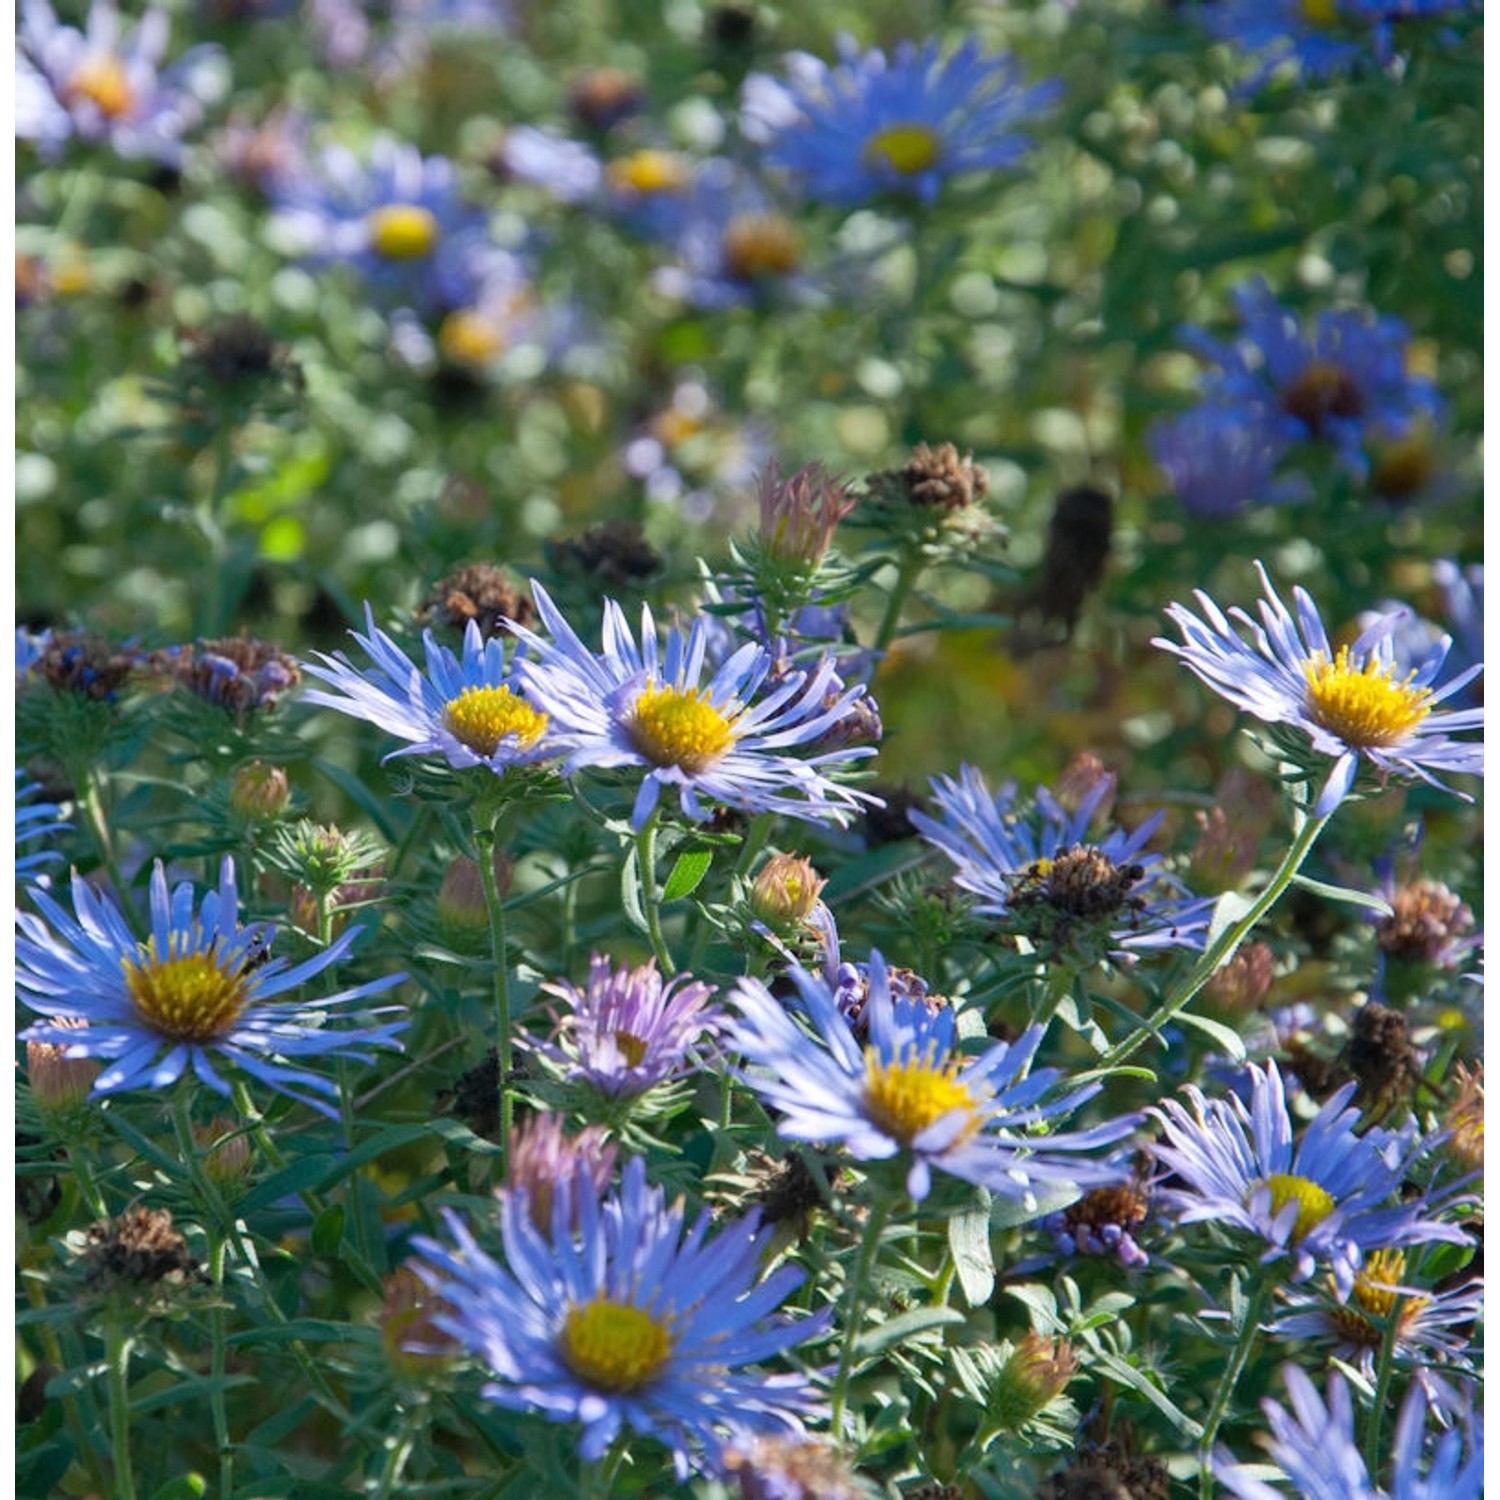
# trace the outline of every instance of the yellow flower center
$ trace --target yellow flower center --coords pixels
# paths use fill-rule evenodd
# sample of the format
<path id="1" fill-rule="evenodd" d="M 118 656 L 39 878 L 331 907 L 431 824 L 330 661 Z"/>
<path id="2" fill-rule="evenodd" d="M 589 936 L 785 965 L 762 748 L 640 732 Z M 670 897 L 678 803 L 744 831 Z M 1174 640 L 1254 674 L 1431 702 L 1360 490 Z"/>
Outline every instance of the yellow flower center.
<path id="1" fill-rule="evenodd" d="M 573 1373 L 589 1385 L 609 1392 L 626 1392 L 638 1389 L 654 1378 L 672 1354 L 673 1342 L 670 1328 L 643 1309 L 627 1303 L 616 1302 L 601 1294 L 587 1303 L 570 1307 L 562 1332 L 560 1357 Z"/>
<path id="2" fill-rule="evenodd" d="M 615 1043 L 628 1066 L 633 1067 L 639 1066 L 645 1057 L 647 1045 L 644 1039 L 628 1031 L 620 1030 L 614 1033 Z"/>
<path id="3" fill-rule="evenodd" d="M 110 121 L 127 117 L 134 109 L 135 101 L 125 70 L 115 58 L 108 56 L 95 56 L 87 59 L 73 72 L 64 93 L 68 102 L 88 100 Z"/>
<path id="4" fill-rule="evenodd" d="M 1307 708 L 1314 721 L 1351 747 L 1359 750 L 1401 743 L 1428 715 L 1432 695 L 1429 690 L 1411 686 L 1412 675 L 1397 681 L 1394 664 L 1373 657 L 1362 665 L 1354 664 L 1348 647 L 1341 647 L 1331 662 L 1319 652 L 1303 668 L 1307 683 Z"/>
<path id="5" fill-rule="evenodd" d="M 608 168 L 608 178 L 614 188 L 642 194 L 678 193 L 686 186 L 690 176 L 687 161 L 675 153 L 650 148 L 637 151 L 611 163 Z"/>
<path id="6" fill-rule="evenodd" d="M 379 256 L 392 261 L 405 261 L 425 258 L 433 252 L 438 238 L 438 223 L 432 212 L 418 205 L 404 204 L 391 204 L 372 211 L 366 221 L 372 247 Z"/>
<path id="7" fill-rule="evenodd" d="M 899 1060 L 882 1063 L 874 1047 L 867 1047 L 863 1103 L 868 1118 L 893 1138 L 906 1144 L 937 1120 L 955 1110 L 967 1110 L 970 1116 L 955 1140 L 955 1144 L 974 1134 L 982 1124 L 977 1099 L 969 1087 L 958 1081 L 959 1061 L 938 1062 L 930 1053 L 909 1055 Z"/>
<path id="8" fill-rule="evenodd" d="M 230 1030 L 250 999 L 244 967 L 230 971 L 212 950 L 177 954 L 174 940 L 165 959 L 158 956 L 154 939 L 135 957 L 122 961 L 126 988 L 141 1020 L 159 1035 L 172 1041 L 199 1043 L 217 1039 Z"/>
<path id="9" fill-rule="evenodd" d="M 927 125 L 909 123 L 890 126 L 871 137 L 863 149 L 866 162 L 872 165 L 887 165 L 903 175 L 914 176 L 931 168 L 941 156 L 942 142 L 937 132 Z"/>
<path id="10" fill-rule="evenodd" d="M 1406 1255 L 1398 1250 L 1385 1250 L 1372 1254 L 1357 1275 L 1349 1302 L 1329 1309 L 1331 1322 L 1342 1340 L 1360 1347 L 1376 1349 L 1382 1345 L 1387 1322 L 1396 1315 L 1398 1336 L 1404 1334 L 1430 1300 L 1420 1296 L 1405 1296 L 1392 1289 L 1399 1284 L 1406 1268 Z"/>
<path id="11" fill-rule="evenodd" d="M 1335 1205 L 1335 1200 L 1324 1188 L 1304 1177 L 1293 1174 L 1274 1173 L 1253 1187 L 1252 1193 L 1263 1187 L 1270 1189 L 1272 1217 L 1278 1216 L 1289 1203 L 1297 1202 L 1298 1210 L 1291 1237 L 1293 1243 L 1299 1242 L 1330 1215 Z"/>
<path id="12" fill-rule="evenodd" d="M 702 689 L 648 685 L 636 700 L 628 721 L 628 733 L 640 753 L 657 766 L 677 766 L 691 772 L 699 772 L 714 764 L 734 742 L 733 720 L 708 702 Z"/>
<path id="13" fill-rule="evenodd" d="M 506 738 L 514 738 L 519 749 L 529 749 L 540 737 L 546 728 L 547 717 L 507 687 L 470 687 L 445 705 L 444 717 L 447 727 L 462 744 L 480 756 L 491 757 Z"/>
<path id="14" fill-rule="evenodd" d="M 1335 24 L 1339 17 L 1339 7 L 1338 0 L 1301 0 L 1301 9 L 1304 20 L 1315 26 L 1329 26 Z"/>
<path id="15" fill-rule="evenodd" d="M 800 239 L 794 226 L 782 215 L 773 213 L 742 214 L 731 220 L 724 232 L 722 246 L 725 265 L 731 275 L 742 279 L 789 274 L 798 267 L 801 251 Z"/>
<path id="16" fill-rule="evenodd" d="M 676 408 L 672 408 L 659 414 L 651 424 L 653 433 L 667 448 L 673 448 L 699 434 L 704 428 L 704 421 Z"/>
<path id="17" fill-rule="evenodd" d="M 443 321 L 438 334 L 438 344 L 443 356 L 454 364 L 485 365 L 504 351 L 505 341 L 495 324 L 475 310 L 463 309 L 449 314 Z"/>

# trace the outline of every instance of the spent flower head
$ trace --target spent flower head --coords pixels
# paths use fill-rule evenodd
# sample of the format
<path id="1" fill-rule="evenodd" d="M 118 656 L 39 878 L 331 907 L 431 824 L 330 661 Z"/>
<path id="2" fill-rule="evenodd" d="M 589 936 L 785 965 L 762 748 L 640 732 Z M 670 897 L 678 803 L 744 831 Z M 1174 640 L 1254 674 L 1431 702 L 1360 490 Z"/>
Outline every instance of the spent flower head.
<path id="1" fill-rule="evenodd" d="M 234 863 L 224 858 L 218 887 L 197 900 L 189 882 L 169 888 L 164 867 L 157 861 L 150 885 L 150 936 L 141 943 L 120 910 L 74 873 L 72 915 L 42 890 L 30 896 L 42 916 L 19 912 L 16 945 L 17 986 L 27 1007 L 44 1017 L 21 1032 L 22 1040 L 55 1044 L 71 1059 L 96 1058 L 107 1064 L 93 1086 L 94 1097 L 135 1089 L 162 1090 L 187 1074 L 227 1098 L 231 1087 L 218 1069 L 227 1066 L 336 1118 L 338 1090 L 333 1081 L 303 1065 L 302 1059 L 370 1061 L 372 1048 L 398 1046 L 395 1036 L 407 1026 L 398 1006 L 369 1007 L 359 1002 L 404 980 L 397 973 L 313 999 L 281 999 L 345 958 L 359 934 L 350 931 L 302 964 L 267 956 L 267 925 L 240 926 Z"/>
<path id="2" fill-rule="evenodd" d="M 1307 749 L 1334 760 L 1313 810 L 1315 817 L 1330 814 L 1353 788 L 1361 763 L 1373 769 L 1382 780 L 1392 775 L 1417 778 L 1448 790 L 1438 773 L 1483 774 L 1483 744 L 1454 737 L 1483 727 L 1483 709 L 1442 710 L 1436 706 L 1460 691 L 1483 669 L 1477 664 L 1440 686 L 1436 684 L 1451 642 L 1444 636 L 1417 668 L 1402 674 L 1395 660 L 1390 641 L 1403 616 L 1383 614 L 1350 644 L 1334 649 L 1313 600 L 1301 587 L 1294 589 L 1295 617 L 1277 594 L 1263 566 L 1256 564 L 1263 588 L 1259 623 L 1241 608 L 1232 609 L 1227 617 L 1204 591 L 1194 591 L 1203 617 L 1179 604 L 1165 611 L 1182 634 L 1182 643 L 1158 638 L 1152 643 L 1178 656 L 1191 671 L 1226 699 L 1277 728 L 1277 746 L 1306 766 L 1310 777 L 1324 761 L 1308 762 Z M 1236 625 L 1249 631 L 1248 641 Z"/>
<path id="3" fill-rule="evenodd" d="M 803 1271 L 785 1264 L 761 1279 L 761 1259 L 771 1233 L 754 1215 L 725 1225 L 711 1240 L 706 1209 L 685 1235 L 682 1202 L 668 1208 L 662 1189 L 648 1186 L 641 1157 L 627 1163 L 620 1188 L 601 1203 L 589 1187 L 557 1184 L 550 1237 L 537 1231 L 523 1193 L 503 1194 L 499 1211 L 505 1265 L 488 1254 L 456 1213 L 443 1214 L 453 1249 L 432 1238 L 418 1237 L 419 1273 L 447 1304 L 433 1321 L 481 1359 L 492 1375 L 481 1394 L 499 1406 L 581 1426 L 579 1453 L 587 1461 L 599 1460 L 625 1429 L 669 1447 L 680 1476 L 701 1465 L 728 1432 L 802 1434 L 801 1417 L 812 1409 L 812 1393 L 802 1375 L 763 1373 L 752 1367 L 826 1331 L 832 1310 L 794 1322 L 773 1313 L 803 1279 Z"/>

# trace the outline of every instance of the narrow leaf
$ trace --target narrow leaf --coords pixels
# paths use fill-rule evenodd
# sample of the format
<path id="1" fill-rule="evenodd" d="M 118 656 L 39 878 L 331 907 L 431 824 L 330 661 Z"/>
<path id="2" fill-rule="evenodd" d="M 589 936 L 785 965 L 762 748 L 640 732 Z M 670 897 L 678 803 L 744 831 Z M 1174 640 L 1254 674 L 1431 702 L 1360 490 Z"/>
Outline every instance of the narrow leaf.
<path id="1" fill-rule="evenodd" d="M 662 892 L 662 901 L 671 901 L 685 897 L 692 893 L 707 875 L 713 859 L 712 849 L 695 848 L 684 851 L 677 859 Z"/>

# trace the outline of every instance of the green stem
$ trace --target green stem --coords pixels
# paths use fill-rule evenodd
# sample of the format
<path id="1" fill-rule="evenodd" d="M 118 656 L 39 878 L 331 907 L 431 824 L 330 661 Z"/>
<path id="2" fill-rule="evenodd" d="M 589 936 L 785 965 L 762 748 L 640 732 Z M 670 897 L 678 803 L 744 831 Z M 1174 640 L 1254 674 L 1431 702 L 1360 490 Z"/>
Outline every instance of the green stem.
<path id="1" fill-rule="evenodd" d="M 202 637 L 215 637 L 227 623 L 221 618 L 223 611 L 223 572 L 227 556 L 226 536 L 222 514 L 224 502 L 228 495 L 233 467 L 234 427 L 226 424 L 219 429 L 213 440 L 214 477 L 204 504 L 198 508 L 199 522 L 208 546 L 209 556 L 199 597 L 200 619 L 198 634 Z"/>
<path id="2" fill-rule="evenodd" d="M 878 655 L 886 650 L 898 627 L 901 613 L 910 592 L 922 570 L 924 560 L 918 553 L 910 552 L 901 560 L 896 581 L 888 596 L 885 612 L 871 649 Z"/>
<path id="3" fill-rule="evenodd" d="M 105 1314 L 105 1339 L 114 1486 L 113 1494 L 119 1500 L 135 1500 L 136 1494 L 130 1440 L 128 1381 L 128 1365 L 131 1341 L 117 1309 L 110 1308 Z"/>
<path id="4" fill-rule="evenodd" d="M 637 835 L 637 870 L 640 887 L 642 909 L 646 920 L 648 936 L 664 977 L 672 977 L 676 972 L 676 968 L 663 937 L 660 920 L 659 901 L 655 875 L 655 842 L 657 819 L 654 812 Z"/>
<path id="5" fill-rule="evenodd" d="M 1152 1015 L 1133 1033 L 1107 1052 L 1099 1063 L 1100 1070 L 1112 1067 L 1128 1058 L 1175 1016 L 1198 994 L 1218 970 L 1232 958 L 1243 941 L 1275 904 L 1289 886 L 1331 817 L 1332 813 L 1304 820 L 1280 865 L 1245 914 L 1222 931 L 1183 981 L 1175 987 Z"/>
<path id="6" fill-rule="evenodd" d="M 1055 961 L 1049 965 L 1044 965 L 1045 989 L 1041 1004 L 1030 1015 L 1029 1024 L 1045 1026 L 1055 1014 L 1062 1000 L 1071 988 L 1075 973 L 1066 963 Z"/>
<path id="7" fill-rule="evenodd" d="M 234 1453 L 230 1438 L 225 1391 L 223 1385 L 226 1368 L 226 1317 L 223 1302 L 223 1287 L 227 1239 L 217 1228 L 210 1236 L 209 1272 L 215 1291 L 215 1304 L 210 1315 L 212 1396 L 211 1407 L 215 1439 L 219 1460 L 219 1493 L 226 1497 L 233 1495 Z"/>
<path id="8" fill-rule="evenodd" d="M 85 767 L 71 778 L 79 789 L 88 824 L 99 852 L 102 867 L 116 893 L 123 896 L 125 886 L 116 863 L 108 822 L 103 802 L 102 780 L 97 768 Z"/>
<path id="9" fill-rule="evenodd" d="M 107 1206 L 89 1163 L 87 1151 L 82 1147 L 68 1147 L 68 1161 L 83 1200 L 96 1219 L 104 1220 L 109 1217 Z"/>
<path id="10" fill-rule="evenodd" d="M 1387 1314 L 1376 1370 L 1375 1395 L 1367 1430 L 1365 1451 L 1366 1467 L 1370 1477 L 1380 1473 L 1380 1445 L 1385 1407 L 1389 1398 L 1390 1385 L 1393 1372 L 1395 1349 L 1400 1329 L 1401 1299 L 1397 1297 Z"/>
<path id="11" fill-rule="evenodd" d="M 496 1032 L 498 1106 L 500 1155 L 496 1161 L 500 1177 L 505 1175 L 513 1123 L 513 1102 L 510 1085 L 513 1062 L 512 1028 L 504 906 L 494 869 L 494 857 L 501 814 L 496 810 L 488 826 L 476 821 L 474 829 L 476 857 L 486 904 L 493 964 L 493 998 Z"/>
<path id="12" fill-rule="evenodd" d="M 879 1242 L 890 1212 L 891 1200 L 882 1195 L 870 1207 L 855 1269 L 847 1285 L 843 1315 L 845 1325 L 839 1364 L 832 1395 L 830 1432 L 836 1444 L 842 1442 L 848 1386 L 852 1375 L 854 1347 L 858 1333 L 863 1298 L 878 1252 Z"/>
<path id="13" fill-rule="evenodd" d="M 381 1473 L 375 1500 L 387 1500 L 399 1491 L 402 1475 L 414 1447 L 417 1434 L 421 1427 L 426 1404 L 425 1399 L 418 1399 L 409 1409 L 403 1407 L 400 1421 L 389 1442 L 386 1460 Z"/>
<path id="14" fill-rule="evenodd" d="M 1245 1305 L 1243 1319 L 1238 1337 L 1218 1386 L 1212 1406 L 1200 1440 L 1200 1500 L 1212 1500 L 1214 1484 L 1212 1470 L 1213 1445 L 1240 1376 L 1256 1343 L 1261 1315 L 1270 1291 L 1270 1281 L 1263 1278 L 1253 1288 Z"/>

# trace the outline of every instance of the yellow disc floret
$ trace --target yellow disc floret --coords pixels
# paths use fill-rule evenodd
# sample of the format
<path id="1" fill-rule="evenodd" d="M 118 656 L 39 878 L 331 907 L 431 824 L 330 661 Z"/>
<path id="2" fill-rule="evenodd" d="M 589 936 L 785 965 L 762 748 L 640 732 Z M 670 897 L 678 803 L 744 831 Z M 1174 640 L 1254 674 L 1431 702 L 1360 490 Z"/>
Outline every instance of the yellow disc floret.
<path id="1" fill-rule="evenodd" d="M 1331 26 L 1339 19 L 1339 0 L 1301 0 L 1301 9 L 1304 20 L 1315 26 Z"/>
<path id="2" fill-rule="evenodd" d="M 902 175 L 915 176 L 933 167 L 941 156 L 942 142 L 937 132 L 927 125 L 907 123 L 890 126 L 872 136 L 864 147 L 864 156 L 868 164 L 889 166 Z"/>
<path id="3" fill-rule="evenodd" d="M 433 253 L 439 234 L 437 219 L 431 211 L 419 205 L 405 204 L 391 204 L 372 211 L 366 221 L 371 247 L 383 258 L 394 261 L 405 261 L 425 258 Z"/>
<path id="4" fill-rule="evenodd" d="M 86 101 L 93 104 L 109 121 L 125 118 L 135 109 L 135 99 L 126 72 L 119 61 L 107 55 L 97 55 L 84 60 L 73 73 L 64 91 L 67 102 Z"/>
<path id="5" fill-rule="evenodd" d="M 438 345 L 444 357 L 456 364 L 473 365 L 486 365 L 505 350 L 505 341 L 501 332 L 494 322 L 472 309 L 461 309 L 449 314 L 442 323 L 438 335 Z"/>
<path id="6" fill-rule="evenodd" d="M 122 962 L 126 989 L 142 1021 L 161 1036 L 175 1042 L 205 1043 L 223 1036 L 235 1023 L 250 999 L 243 965 L 230 969 L 213 949 L 178 954 L 176 941 L 170 943 L 167 957 L 159 956 L 154 938 L 137 955 Z"/>
<path id="7" fill-rule="evenodd" d="M 1297 1203 L 1298 1209 L 1291 1235 L 1292 1243 L 1299 1242 L 1331 1214 L 1335 1206 L 1335 1200 L 1323 1187 L 1307 1178 L 1295 1174 L 1275 1173 L 1253 1186 L 1252 1194 L 1262 1188 L 1269 1188 L 1272 1218 L 1279 1216 L 1289 1203 Z"/>
<path id="8" fill-rule="evenodd" d="M 564 1323 L 558 1355 L 578 1379 L 596 1388 L 614 1393 L 637 1390 L 653 1379 L 670 1358 L 673 1347 L 671 1328 L 644 1309 L 600 1295 L 588 1302 L 571 1307 Z"/>
<path id="9" fill-rule="evenodd" d="M 700 772 L 717 762 L 734 742 L 733 718 L 713 706 L 702 689 L 648 685 L 636 700 L 627 722 L 627 730 L 638 751 L 655 765 L 679 767 L 690 772 Z"/>
<path id="10" fill-rule="evenodd" d="M 975 1093 L 958 1079 L 959 1060 L 939 1061 L 930 1051 L 920 1054 L 913 1052 L 892 1061 L 882 1061 L 874 1047 L 867 1047 L 863 1103 L 868 1118 L 893 1138 L 907 1144 L 931 1124 L 954 1110 L 966 1111 L 970 1116 L 955 1139 L 955 1144 L 976 1132 L 982 1122 Z"/>
<path id="11" fill-rule="evenodd" d="M 507 687 L 471 687 L 447 703 L 444 712 L 445 725 L 461 743 L 477 754 L 486 757 L 492 756 L 506 738 L 514 738 L 519 749 L 529 749 L 541 736 L 547 726 L 547 716 L 533 708 L 527 701 Z"/>
<path id="12" fill-rule="evenodd" d="M 611 163 L 606 172 L 613 188 L 645 195 L 680 192 L 689 181 L 689 166 L 684 158 L 672 152 L 648 148 L 632 153 Z"/>
<path id="13" fill-rule="evenodd" d="M 789 274 L 797 268 L 801 257 L 800 239 L 794 226 L 784 216 L 774 213 L 741 214 L 731 219 L 723 234 L 722 247 L 725 266 L 731 275 L 741 279 Z"/>
<path id="14" fill-rule="evenodd" d="M 1319 651 L 1303 668 L 1307 683 L 1307 708 L 1313 720 L 1352 748 L 1365 749 L 1397 745 L 1427 717 L 1432 696 L 1429 690 L 1412 686 L 1413 673 L 1398 681 L 1394 664 L 1372 657 L 1361 665 L 1352 658 L 1348 647 L 1341 647 L 1331 662 Z"/>

